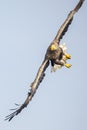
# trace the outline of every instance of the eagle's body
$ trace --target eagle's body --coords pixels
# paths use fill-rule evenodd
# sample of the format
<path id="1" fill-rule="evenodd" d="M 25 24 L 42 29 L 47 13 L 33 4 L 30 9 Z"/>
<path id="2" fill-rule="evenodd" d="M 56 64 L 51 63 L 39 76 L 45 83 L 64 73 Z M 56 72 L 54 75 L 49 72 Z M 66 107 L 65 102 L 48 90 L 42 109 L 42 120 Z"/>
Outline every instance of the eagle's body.
<path id="1" fill-rule="evenodd" d="M 60 64 L 62 64 L 60 60 L 61 60 L 63 55 L 63 51 L 62 48 L 59 47 L 58 43 L 54 40 L 48 48 L 46 54 L 45 58 L 50 60 L 51 61 L 51 65 L 54 66 L 54 64 L 58 64 L 59 63 Z M 58 63 L 57 63 L 57 62 L 58 62 Z"/>
<path id="2" fill-rule="evenodd" d="M 23 109 L 26 107 L 27 107 L 28 103 L 30 102 L 36 91 L 39 85 L 42 81 L 45 75 L 45 71 L 48 66 L 49 66 L 49 62 L 51 61 L 51 65 L 54 67 L 56 65 L 62 66 L 66 66 L 68 68 L 72 65 L 68 64 L 67 64 L 66 60 L 71 58 L 69 54 L 67 54 L 64 48 L 64 45 L 61 46 L 60 44 L 59 46 L 60 40 L 68 29 L 68 28 L 71 23 L 73 19 L 74 14 L 79 10 L 82 5 L 84 1 L 85 0 L 80 0 L 76 7 L 71 11 L 66 19 L 62 25 L 57 33 L 57 34 L 53 41 L 48 48 L 46 53 L 45 56 L 45 57 L 37 73 L 35 80 L 31 83 L 30 88 L 30 92 L 29 90 L 28 95 L 25 101 L 18 109 L 14 109 L 15 111 L 9 115 L 5 117 L 7 118 L 4 120 L 8 120 L 10 121 L 14 116 L 19 114 L 22 110 Z"/>

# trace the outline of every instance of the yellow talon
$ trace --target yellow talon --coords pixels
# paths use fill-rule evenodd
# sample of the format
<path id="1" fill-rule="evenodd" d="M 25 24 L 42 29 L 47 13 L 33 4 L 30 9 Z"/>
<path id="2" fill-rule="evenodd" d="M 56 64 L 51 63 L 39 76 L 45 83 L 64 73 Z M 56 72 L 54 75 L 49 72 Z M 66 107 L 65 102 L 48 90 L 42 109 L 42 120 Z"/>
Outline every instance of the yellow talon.
<path id="1" fill-rule="evenodd" d="M 71 55 L 69 54 L 65 54 L 65 55 L 67 59 L 71 59 Z"/>
<path id="2" fill-rule="evenodd" d="M 73 65 L 67 63 L 66 62 L 65 67 L 69 68 Z"/>

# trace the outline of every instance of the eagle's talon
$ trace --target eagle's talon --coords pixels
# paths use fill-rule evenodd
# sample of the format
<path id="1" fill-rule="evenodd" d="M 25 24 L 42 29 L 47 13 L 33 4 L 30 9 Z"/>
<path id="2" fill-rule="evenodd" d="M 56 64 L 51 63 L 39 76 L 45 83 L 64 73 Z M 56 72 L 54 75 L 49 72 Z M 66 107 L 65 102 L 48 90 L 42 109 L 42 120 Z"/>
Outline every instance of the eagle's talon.
<path id="1" fill-rule="evenodd" d="M 72 65 L 68 63 L 67 62 L 64 66 L 68 68 L 70 68 Z"/>
<path id="2" fill-rule="evenodd" d="M 71 55 L 69 54 L 65 54 L 66 58 L 67 59 L 71 59 Z"/>

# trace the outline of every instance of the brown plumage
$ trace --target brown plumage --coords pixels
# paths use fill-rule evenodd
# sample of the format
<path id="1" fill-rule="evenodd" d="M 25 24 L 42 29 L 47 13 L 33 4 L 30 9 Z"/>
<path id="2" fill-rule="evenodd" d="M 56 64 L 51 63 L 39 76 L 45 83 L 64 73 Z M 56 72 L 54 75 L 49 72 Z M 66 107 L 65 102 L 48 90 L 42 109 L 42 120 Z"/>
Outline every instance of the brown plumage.
<path id="1" fill-rule="evenodd" d="M 61 65 L 62 64 L 60 60 L 61 60 L 63 55 L 63 51 L 59 46 L 60 39 L 61 39 L 68 29 L 68 28 L 71 23 L 73 19 L 74 14 L 79 10 L 82 5 L 84 1 L 85 0 L 80 0 L 76 7 L 71 11 L 70 12 L 65 21 L 60 28 L 55 38 L 48 48 L 43 62 L 42 63 L 37 73 L 35 80 L 31 83 L 30 87 L 30 91 L 29 91 L 26 99 L 24 103 L 20 106 L 19 107 L 18 109 L 12 109 L 15 110 L 14 112 L 7 116 L 6 116 L 5 120 L 6 120 L 10 121 L 13 117 L 17 115 L 28 105 L 35 93 L 39 85 L 42 81 L 45 75 L 45 71 L 49 65 L 49 61 L 51 61 L 51 64 L 53 67 L 54 63 L 57 64 Z M 17 103 L 16 105 L 18 105 Z"/>

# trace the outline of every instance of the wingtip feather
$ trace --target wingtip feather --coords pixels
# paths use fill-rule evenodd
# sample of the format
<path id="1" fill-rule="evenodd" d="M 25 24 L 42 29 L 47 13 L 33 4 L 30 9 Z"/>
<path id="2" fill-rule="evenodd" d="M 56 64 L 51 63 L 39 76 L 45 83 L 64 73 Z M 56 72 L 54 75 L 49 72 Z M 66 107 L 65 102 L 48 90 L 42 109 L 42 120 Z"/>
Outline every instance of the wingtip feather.
<path id="1" fill-rule="evenodd" d="M 79 2 L 74 9 L 75 13 L 76 12 L 80 9 L 82 5 L 85 0 L 80 0 Z"/>

